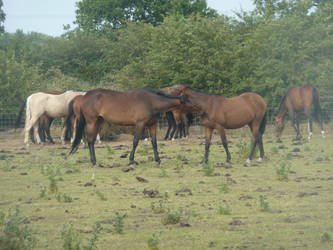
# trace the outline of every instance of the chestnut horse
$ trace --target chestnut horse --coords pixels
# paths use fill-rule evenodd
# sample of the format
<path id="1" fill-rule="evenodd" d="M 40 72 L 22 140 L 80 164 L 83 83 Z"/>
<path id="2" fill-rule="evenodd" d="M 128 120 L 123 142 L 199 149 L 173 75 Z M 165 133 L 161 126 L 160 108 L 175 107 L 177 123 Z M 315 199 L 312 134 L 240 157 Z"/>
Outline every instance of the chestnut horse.
<path id="1" fill-rule="evenodd" d="M 312 135 L 312 123 L 311 106 L 313 103 L 315 113 L 321 129 L 322 137 L 325 138 L 325 133 L 323 127 L 321 115 L 320 98 L 318 89 L 310 84 L 291 87 L 287 92 L 283 98 L 280 105 L 279 111 L 275 119 L 275 124 L 277 140 L 279 142 L 281 142 L 280 136 L 284 127 L 284 116 L 288 113 L 290 119 L 296 133 L 296 140 L 301 138 L 299 127 L 298 113 L 303 110 L 308 120 L 308 130 L 309 134 L 308 139 L 311 139 Z"/>
<path id="2" fill-rule="evenodd" d="M 83 132 L 86 126 L 86 133 L 90 155 L 90 159 L 94 168 L 96 165 L 96 159 L 94 147 L 96 136 L 102 122 L 106 121 L 112 124 L 120 125 L 135 126 L 135 132 L 132 150 L 129 157 L 130 165 L 138 164 L 134 160 L 134 154 L 140 138 L 145 127 L 147 127 L 149 131 L 154 152 L 154 158 L 157 163 L 161 162 L 158 154 L 156 137 L 157 121 L 160 114 L 171 110 L 181 105 L 186 98 L 182 97 L 175 97 L 167 95 L 162 92 L 156 92 L 149 90 L 141 89 L 125 92 L 121 92 L 104 89 L 95 89 L 87 92 L 82 98 L 79 123 L 76 129 L 76 133 L 70 154 L 74 153 L 78 148 Z"/>
<path id="3" fill-rule="evenodd" d="M 172 114 L 168 113 L 166 115 L 168 122 L 168 129 L 166 134 L 164 140 L 167 140 L 169 137 L 169 132 L 170 134 L 170 139 L 175 139 L 179 136 L 176 135 L 183 133 L 181 132 L 183 126 L 185 130 L 184 133 L 185 137 L 189 137 L 189 128 L 191 123 L 191 119 L 188 118 L 187 113 L 196 113 L 199 111 L 195 108 L 187 103 L 183 105 L 170 111 L 171 113 Z M 168 87 L 161 89 L 164 93 L 174 96 L 178 96 L 179 92 L 175 90 L 171 87 Z"/>
<path id="4" fill-rule="evenodd" d="M 229 98 L 222 96 L 203 93 L 195 91 L 187 85 L 174 85 L 172 88 L 188 98 L 190 104 L 198 108 L 202 113 L 202 122 L 205 127 L 206 140 L 205 141 L 205 153 L 204 157 L 206 164 L 208 161 L 209 150 L 213 130 L 217 129 L 220 135 L 227 157 L 226 163 L 229 164 L 231 158 L 225 133 L 225 129 L 235 129 L 240 128 L 246 125 L 250 127 L 252 134 L 252 144 L 250 153 L 246 163 L 247 165 L 251 162 L 254 151 L 257 144 L 259 145 L 260 155 L 258 161 L 261 162 L 264 156 L 264 150 L 262 138 L 265 129 L 266 121 L 266 108 L 267 106 L 263 98 L 259 95 L 255 93 L 244 93 L 237 97 Z"/>

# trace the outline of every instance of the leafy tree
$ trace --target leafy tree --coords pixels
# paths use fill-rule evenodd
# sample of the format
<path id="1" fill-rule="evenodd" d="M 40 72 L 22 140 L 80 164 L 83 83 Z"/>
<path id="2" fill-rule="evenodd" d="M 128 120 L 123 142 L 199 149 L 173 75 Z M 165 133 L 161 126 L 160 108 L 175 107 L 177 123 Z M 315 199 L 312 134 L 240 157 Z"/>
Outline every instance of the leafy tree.
<path id="1" fill-rule="evenodd" d="M 4 26 L 3 24 L 5 20 L 6 16 L 6 15 L 3 10 L 3 0 L 0 0 L 0 34 L 4 32 Z"/>
<path id="2" fill-rule="evenodd" d="M 138 22 L 140 21 L 157 25 L 162 23 L 165 16 L 171 13 L 187 16 L 193 13 L 200 13 L 207 16 L 212 16 L 216 15 L 216 11 L 208 8 L 205 0 L 128 0 L 84 0 L 77 2 L 76 19 L 76 23 L 78 24 L 79 28 L 88 31 L 97 31 L 106 30 L 110 28 L 115 29 L 122 27 L 129 21 L 134 22 Z"/>

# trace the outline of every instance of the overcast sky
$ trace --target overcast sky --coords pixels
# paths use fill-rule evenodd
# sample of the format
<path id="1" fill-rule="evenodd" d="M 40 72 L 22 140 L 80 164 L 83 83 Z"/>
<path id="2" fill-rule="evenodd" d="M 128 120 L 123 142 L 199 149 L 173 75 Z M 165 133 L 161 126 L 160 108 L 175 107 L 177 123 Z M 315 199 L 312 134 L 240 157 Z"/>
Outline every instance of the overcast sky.
<path id="1" fill-rule="evenodd" d="M 5 30 L 8 32 L 13 33 L 18 29 L 22 29 L 25 33 L 34 31 L 54 36 L 59 36 L 64 32 L 63 25 L 70 24 L 72 27 L 72 24 L 75 19 L 75 3 L 79 0 L 3 0 L 4 5 L 3 8 L 6 15 L 5 26 Z M 208 6 L 217 10 L 220 14 L 233 15 L 233 11 L 238 11 L 242 9 L 246 11 L 253 10 L 254 7 L 251 0 L 207 0 Z"/>

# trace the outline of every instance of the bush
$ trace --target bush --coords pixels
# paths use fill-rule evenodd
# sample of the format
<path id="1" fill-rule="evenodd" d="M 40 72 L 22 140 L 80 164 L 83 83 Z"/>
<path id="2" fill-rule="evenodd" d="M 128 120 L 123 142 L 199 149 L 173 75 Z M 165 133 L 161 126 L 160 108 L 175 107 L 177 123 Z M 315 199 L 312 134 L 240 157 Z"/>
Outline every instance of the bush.
<path id="1" fill-rule="evenodd" d="M 18 206 L 14 209 L 9 209 L 7 217 L 3 212 L 0 211 L 0 249 L 33 249 L 36 243 L 36 238 L 32 236 L 32 230 L 28 227 L 27 223 L 30 222 L 24 217 L 20 216 L 20 211 Z"/>

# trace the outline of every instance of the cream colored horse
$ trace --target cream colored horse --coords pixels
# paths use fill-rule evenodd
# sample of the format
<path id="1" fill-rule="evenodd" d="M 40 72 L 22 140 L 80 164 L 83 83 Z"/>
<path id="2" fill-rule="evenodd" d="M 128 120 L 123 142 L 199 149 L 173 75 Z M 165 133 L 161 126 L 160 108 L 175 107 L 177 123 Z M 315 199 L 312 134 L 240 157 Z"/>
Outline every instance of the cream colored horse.
<path id="1" fill-rule="evenodd" d="M 48 115 L 49 117 L 56 118 L 66 117 L 68 114 L 68 106 L 70 102 L 75 96 L 79 95 L 83 95 L 86 93 L 84 92 L 65 91 L 63 94 L 57 95 L 48 94 L 40 92 L 31 95 L 27 98 L 26 107 L 25 135 L 24 143 L 28 146 L 29 144 L 29 130 L 33 127 L 35 131 L 36 140 L 38 144 L 42 142 L 38 134 L 38 119 L 44 114 Z M 61 139 L 64 144 L 64 134 L 65 130 L 63 130 Z"/>

